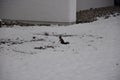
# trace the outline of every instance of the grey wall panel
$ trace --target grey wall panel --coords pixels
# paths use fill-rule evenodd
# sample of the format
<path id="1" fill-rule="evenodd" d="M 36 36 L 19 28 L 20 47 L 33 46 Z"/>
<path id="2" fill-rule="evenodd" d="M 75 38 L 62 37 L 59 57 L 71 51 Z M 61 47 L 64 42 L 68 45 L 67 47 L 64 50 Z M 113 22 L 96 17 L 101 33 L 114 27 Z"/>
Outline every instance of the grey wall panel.
<path id="1" fill-rule="evenodd" d="M 0 0 L 0 18 L 6 19 L 10 19 L 25 20 L 43 21 L 47 21 L 60 22 L 74 22 L 76 19 L 76 0 Z"/>

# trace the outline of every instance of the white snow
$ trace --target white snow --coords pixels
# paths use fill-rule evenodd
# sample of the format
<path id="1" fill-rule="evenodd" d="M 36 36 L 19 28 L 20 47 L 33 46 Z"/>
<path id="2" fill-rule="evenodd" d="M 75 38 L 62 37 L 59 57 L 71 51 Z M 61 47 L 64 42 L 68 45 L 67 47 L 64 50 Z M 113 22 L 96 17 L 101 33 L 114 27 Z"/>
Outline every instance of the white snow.
<path id="1" fill-rule="evenodd" d="M 15 26 L 11 28 L 12 27 L 4 27 L 0 28 L 0 80 L 120 80 L 120 27 L 120 16 L 116 16 L 118 17 L 110 17 L 109 19 L 105 19 L 101 18 L 97 21 L 91 23 L 81 24 L 77 24 L 69 26 L 33 26 L 25 27 Z M 58 35 L 62 35 L 64 40 L 70 42 L 70 44 L 66 45 L 61 44 L 59 41 Z M 36 48 L 42 48 L 40 49 L 34 49 Z"/>

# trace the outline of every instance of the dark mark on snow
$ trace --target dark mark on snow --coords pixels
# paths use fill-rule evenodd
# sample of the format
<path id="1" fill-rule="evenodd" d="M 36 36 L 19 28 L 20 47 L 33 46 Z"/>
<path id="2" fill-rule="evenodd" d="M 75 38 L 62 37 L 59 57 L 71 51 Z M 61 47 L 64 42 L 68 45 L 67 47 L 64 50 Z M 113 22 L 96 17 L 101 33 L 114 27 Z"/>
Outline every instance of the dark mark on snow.
<path id="1" fill-rule="evenodd" d="M 41 46 L 39 47 L 34 47 L 34 49 L 38 49 L 42 50 L 50 48 L 54 49 L 54 46 L 42 46 L 44 47 Z"/>
<path id="2" fill-rule="evenodd" d="M 43 50 L 47 48 L 41 46 L 39 47 L 34 47 L 34 49 L 42 49 Z"/>
<path id="3" fill-rule="evenodd" d="M 47 32 L 43 33 L 36 33 L 32 35 L 39 35 L 48 36 L 52 36 L 59 37 L 61 35 L 63 37 L 69 37 L 76 36 L 80 36 L 78 35 L 74 35 L 62 34 L 53 33 L 53 31 L 51 34 Z"/>
<path id="4" fill-rule="evenodd" d="M 45 32 L 44 34 L 45 36 L 49 36 L 49 33 Z"/>
<path id="5" fill-rule="evenodd" d="M 119 66 L 119 63 L 116 63 L 116 66 Z"/>
<path id="6" fill-rule="evenodd" d="M 45 39 L 37 39 L 34 37 L 32 38 L 35 38 L 29 41 L 28 39 L 28 41 L 22 40 L 17 40 L 5 39 L 0 39 L 0 45 L 5 44 L 7 44 L 7 46 L 13 45 L 22 44 L 28 42 L 32 42 L 45 41 Z"/>
<path id="7" fill-rule="evenodd" d="M 36 39 L 35 35 L 34 37 L 33 35 L 33 39 Z"/>
<path id="8" fill-rule="evenodd" d="M 18 50 L 12 49 L 12 51 L 24 54 L 37 54 L 34 52 L 27 52 Z"/>

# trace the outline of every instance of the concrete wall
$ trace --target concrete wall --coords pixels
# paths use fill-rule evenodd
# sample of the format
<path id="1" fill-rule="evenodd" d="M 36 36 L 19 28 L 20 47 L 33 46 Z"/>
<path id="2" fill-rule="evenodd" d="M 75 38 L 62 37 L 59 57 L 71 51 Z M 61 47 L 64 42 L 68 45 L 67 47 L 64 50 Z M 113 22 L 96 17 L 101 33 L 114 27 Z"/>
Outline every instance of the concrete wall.
<path id="1" fill-rule="evenodd" d="M 76 0 L 0 0 L 0 18 L 3 19 L 7 19 L 22 20 L 26 20 L 39 21 L 43 21 L 60 22 L 75 22 L 76 20 Z"/>
<path id="2" fill-rule="evenodd" d="M 101 7 L 112 6 L 114 5 L 114 0 L 77 0 L 77 11 L 86 9 L 95 8 Z"/>

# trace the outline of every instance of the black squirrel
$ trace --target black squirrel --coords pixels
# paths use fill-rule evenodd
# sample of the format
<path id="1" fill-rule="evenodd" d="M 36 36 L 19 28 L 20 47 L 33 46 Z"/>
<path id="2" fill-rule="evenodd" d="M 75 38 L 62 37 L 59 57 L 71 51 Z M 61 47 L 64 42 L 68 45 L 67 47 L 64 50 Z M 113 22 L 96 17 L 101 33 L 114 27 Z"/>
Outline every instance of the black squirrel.
<path id="1" fill-rule="evenodd" d="M 63 44 L 69 44 L 69 42 L 65 42 L 60 34 L 59 39 L 60 43 Z"/>

